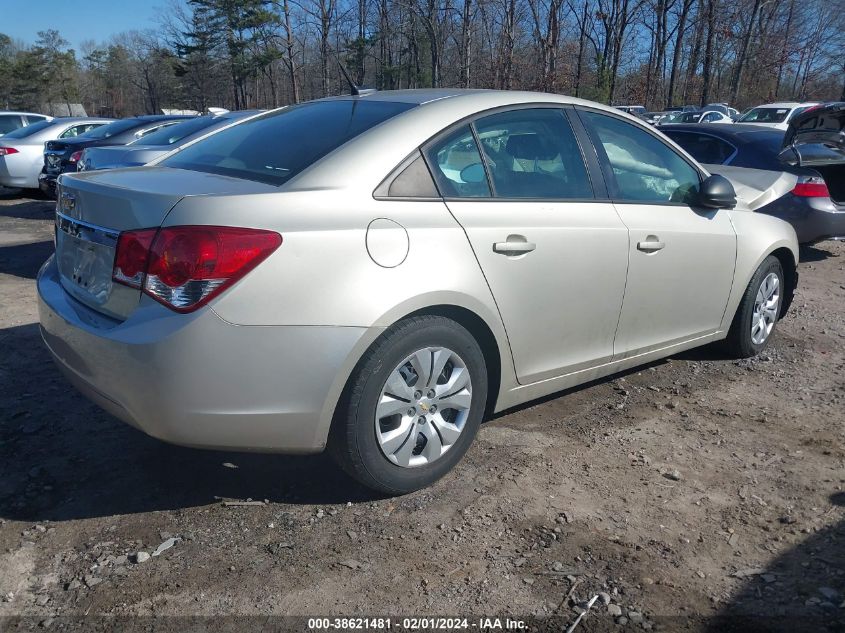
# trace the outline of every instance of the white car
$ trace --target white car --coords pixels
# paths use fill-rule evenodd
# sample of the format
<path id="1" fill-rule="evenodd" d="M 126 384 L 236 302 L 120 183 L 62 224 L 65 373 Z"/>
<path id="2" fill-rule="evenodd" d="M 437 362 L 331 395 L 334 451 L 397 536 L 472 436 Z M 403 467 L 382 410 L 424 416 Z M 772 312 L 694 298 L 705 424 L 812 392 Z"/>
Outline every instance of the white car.
<path id="1" fill-rule="evenodd" d="M 49 121 L 53 119 L 51 116 L 26 112 L 0 111 L 0 137 L 13 131 L 26 126 L 43 121 Z"/>
<path id="2" fill-rule="evenodd" d="M 683 112 L 669 119 L 669 117 L 660 122 L 661 125 L 701 123 L 730 124 L 734 121 L 728 116 L 715 110 L 703 110 L 699 111 Z"/>
<path id="3" fill-rule="evenodd" d="M 753 124 L 763 126 L 775 129 L 788 130 L 790 120 L 797 115 L 813 107 L 820 105 L 818 102 L 802 103 L 794 102 L 781 102 L 761 105 L 751 109 L 742 115 L 736 123 Z"/>

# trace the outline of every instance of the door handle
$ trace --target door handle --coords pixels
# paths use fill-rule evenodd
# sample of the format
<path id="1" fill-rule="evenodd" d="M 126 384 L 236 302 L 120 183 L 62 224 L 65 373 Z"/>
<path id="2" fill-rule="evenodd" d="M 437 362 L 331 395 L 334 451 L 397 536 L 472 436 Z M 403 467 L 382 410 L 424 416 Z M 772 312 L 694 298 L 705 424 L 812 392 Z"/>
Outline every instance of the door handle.
<path id="1" fill-rule="evenodd" d="M 665 243 L 661 241 L 657 240 L 657 238 L 653 236 L 648 236 L 647 241 L 641 241 L 637 243 L 637 249 L 641 251 L 649 253 L 659 251 L 665 247 Z"/>
<path id="2" fill-rule="evenodd" d="M 536 244 L 532 242 L 522 241 L 508 241 L 504 242 L 498 242 L 493 244 L 493 251 L 497 253 L 508 255 L 518 255 L 533 251 L 536 249 Z"/>

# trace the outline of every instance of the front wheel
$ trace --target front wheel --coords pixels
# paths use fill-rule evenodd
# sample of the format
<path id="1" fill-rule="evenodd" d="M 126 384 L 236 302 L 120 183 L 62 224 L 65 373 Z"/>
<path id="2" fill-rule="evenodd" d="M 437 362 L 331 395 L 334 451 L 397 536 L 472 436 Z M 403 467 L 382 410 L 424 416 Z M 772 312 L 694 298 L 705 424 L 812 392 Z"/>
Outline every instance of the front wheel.
<path id="1" fill-rule="evenodd" d="M 726 343 L 730 355 L 740 358 L 747 358 L 758 354 L 767 346 L 779 317 L 782 305 L 785 289 L 783 269 L 779 260 L 773 256 L 768 256 L 757 270 L 748 285 L 735 315 Z"/>
<path id="2" fill-rule="evenodd" d="M 340 465 L 357 480 L 371 489 L 390 494 L 403 494 L 425 487 L 449 472 L 464 455 L 475 437 L 483 416 L 487 397 L 487 370 L 482 350 L 472 335 L 461 325 L 447 318 L 436 316 L 419 316 L 403 320 L 386 331 L 367 352 L 353 375 L 333 428 L 330 449 Z"/>

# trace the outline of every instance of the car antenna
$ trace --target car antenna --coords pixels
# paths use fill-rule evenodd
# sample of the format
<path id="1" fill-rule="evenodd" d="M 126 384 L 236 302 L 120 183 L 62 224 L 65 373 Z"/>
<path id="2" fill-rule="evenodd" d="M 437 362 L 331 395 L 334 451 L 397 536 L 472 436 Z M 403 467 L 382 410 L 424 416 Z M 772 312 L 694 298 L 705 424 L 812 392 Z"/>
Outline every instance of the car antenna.
<path id="1" fill-rule="evenodd" d="M 335 59 L 342 73 L 350 88 L 350 94 L 353 96 L 363 96 L 377 92 L 377 90 L 371 88 L 369 89 L 360 87 L 353 81 L 346 68 L 336 53 L 335 54 Z"/>

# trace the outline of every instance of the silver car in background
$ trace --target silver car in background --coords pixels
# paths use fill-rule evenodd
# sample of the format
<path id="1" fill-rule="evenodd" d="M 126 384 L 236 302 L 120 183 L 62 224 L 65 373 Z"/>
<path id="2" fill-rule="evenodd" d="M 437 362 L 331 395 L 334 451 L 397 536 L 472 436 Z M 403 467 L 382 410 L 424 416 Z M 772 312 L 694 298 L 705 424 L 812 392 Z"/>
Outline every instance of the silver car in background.
<path id="1" fill-rule="evenodd" d="M 175 125 L 165 127 L 123 146 L 90 147 L 84 150 L 77 166 L 78 171 L 86 171 L 141 166 L 161 157 L 181 145 L 198 139 L 239 121 L 261 113 L 261 110 L 247 110 L 226 112 L 219 114 L 209 114 L 184 121 Z"/>
<path id="2" fill-rule="evenodd" d="M 162 440 L 199 447 L 302 453 L 330 450 L 344 469 L 366 486 L 394 495 L 422 488 L 447 473 L 466 453 L 485 415 L 693 347 L 722 340 L 729 354 L 750 357 L 765 348 L 796 287 L 798 247 L 793 227 L 776 218 L 751 212 L 724 176 L 712 176 L 674 143 L 642 121 L 607 106 L 557 95 L 523 92 L 431 90 L 386 92 L 321 100 L 266 113 L 183 147 L 148 167 L 62 175 L 56 219 L 56 253 L 40 270 L 37 283 L 42 337 L 69 381 L 114 415 Z"/>
<path id="3" fill-rule="evenodd" d="M 113 119 L 101 118 L 90 118 L 64 117 L 35 123 L 18 129 L 0 138 L 0 185 L 17 188 L 39 189 L 39 177 L 44 165 L 44 144 L 50 140 L 74 138 L 113 121 Z"/>

